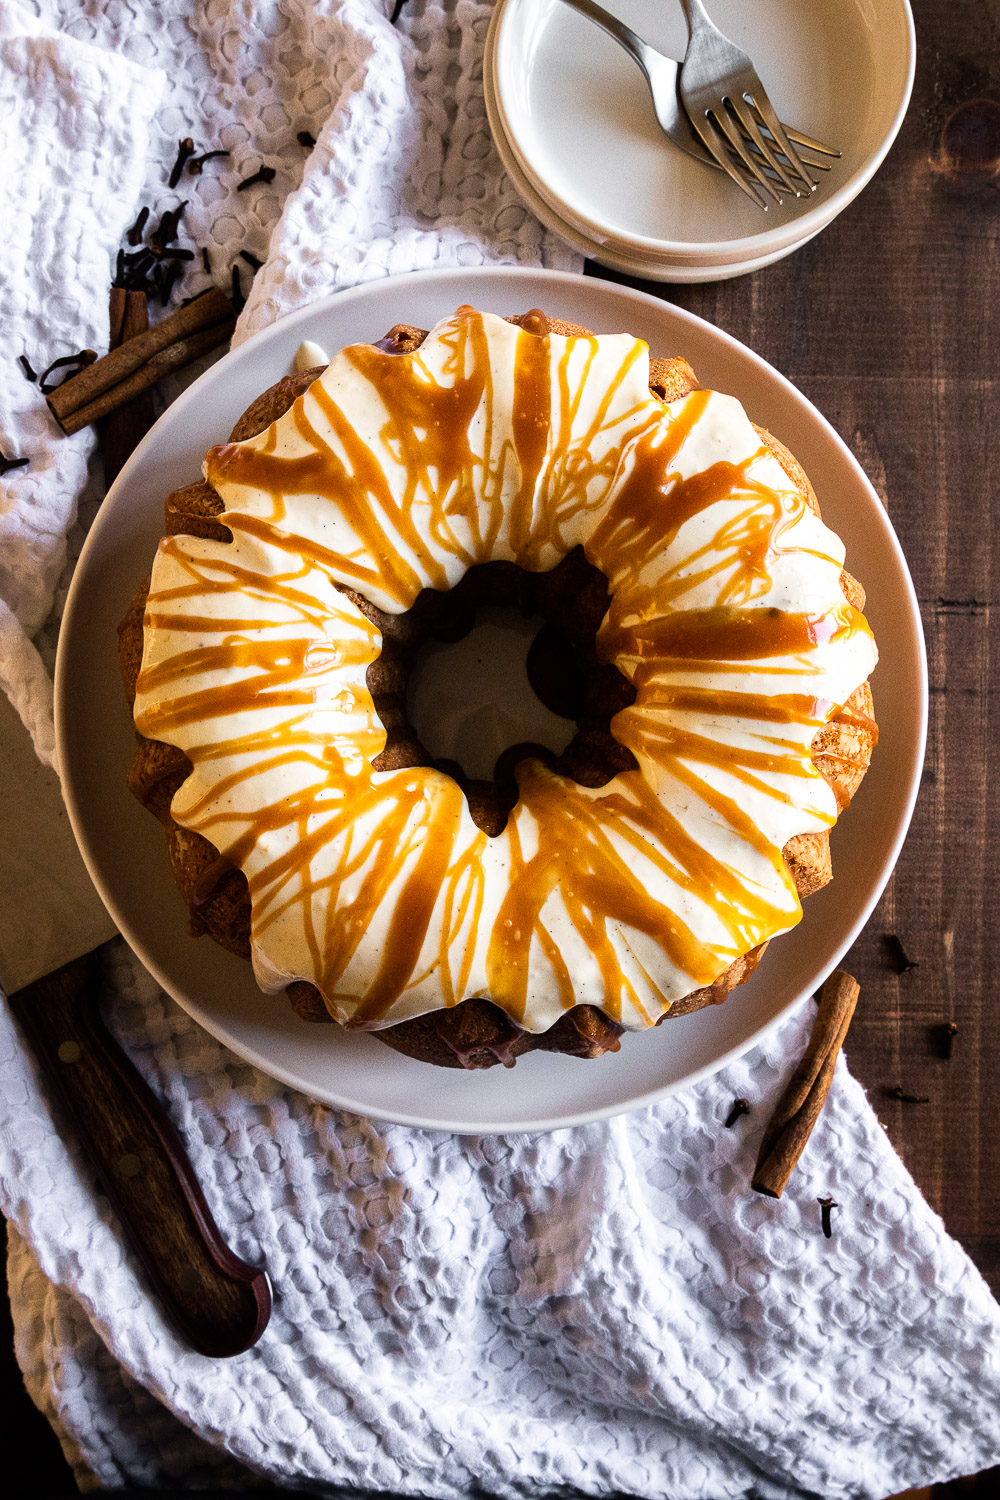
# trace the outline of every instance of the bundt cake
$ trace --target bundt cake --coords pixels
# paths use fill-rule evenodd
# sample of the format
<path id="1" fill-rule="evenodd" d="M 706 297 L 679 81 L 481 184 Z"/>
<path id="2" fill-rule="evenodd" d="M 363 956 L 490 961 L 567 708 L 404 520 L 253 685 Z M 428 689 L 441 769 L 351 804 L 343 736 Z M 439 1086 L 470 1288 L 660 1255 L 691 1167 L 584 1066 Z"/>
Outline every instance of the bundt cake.
<path id="1" fill-rule="evenodd" d="M 266 390 L 204 462 L 204 481 L 171 493 L 154 569 L 120 626 L 121 663 L 139 737 L 130 788 L 161 821 L 193 929 L 250 958 L 262 989 L 287 992 L 301 1017 L 372 1030 L 395 1049 L 443 1066 L 488 1067 L 538 1047 L 590 1058 L 618 1048 L 620 1035 L 721 1000 L 754 970 L 768 941 L 800 920 L 801 899 L 830 880 L 829 830 L 864 776 L 877 735 L 867 680 L 877 658 L 860 587 L 843 569 L 844 545 L 821 521 L 815 495 L 798 462 L 729 396 L 702 390 L 683 359 L 650 359 L 645 344 L 627 335 L 598 336 L 535 311 L 507 319 L 463 307 L 428 333 L 405 325 Z M 459 638 L 487 602 L 543 619 L 527 664 L 534 691 L 577 729 L 561 756 L 531 745 L 511 746 L 486 782 L 429 756 L 407 718 L 407 670 L 423 640 Z"/>

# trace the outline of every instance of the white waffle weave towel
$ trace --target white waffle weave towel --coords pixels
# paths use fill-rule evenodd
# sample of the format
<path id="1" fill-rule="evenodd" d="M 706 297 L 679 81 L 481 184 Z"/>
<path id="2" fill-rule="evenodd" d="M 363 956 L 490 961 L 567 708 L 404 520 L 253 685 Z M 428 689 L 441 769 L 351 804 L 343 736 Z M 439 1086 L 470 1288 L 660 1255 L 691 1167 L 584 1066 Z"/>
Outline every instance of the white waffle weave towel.
<path id="1" fill-rule="evenodd" d="M 235 1361 L 211 1363 L 181 1347 L 164 1324 L 68 1131 L 63 1132 L 5 1010 L 0 1013 L 0 1200 L 11 1223 L 9 1272 L 19 1354 L 31 1394 L 54 1422 L 82 1486 L 340 1485 L 443 1497 L 564 1493 L 720 1500 L 724 1497 L 874 1497 L 1000 1462 L 1000 1307 L 915 1188 L 842 1062 L 819 1126 L 783 1200 L 776 1205 L 747 1191 L 761 1128 L 808 1033 L 809 1013 L 792 1017 L 755 1052 L 683 1096 L 625 1118 L 546 1136 L 460 1139 L 328 1112 L 241 1062 L 187 1019 L 118 942 L 108 952 L 109 1019 L 177 1124 L 222 1230 L 239 1255 L 268 1264 L 277 1300 L 261 1344 Z M 478 0 L 409 1 L 394 28 L 379 0 L 41 0 L 29 10 L 0 0 L 0 146 L 19 171 L 0 180 L 6 242 L 0 433 L 6 451 L 30 453 L 32 468 L 8 475 L 0 536 L 0 675 L 50 755 L 46 674 L 69 558 L 78 549 L 89 437 L 60 439 L 9 356 L 25 352 L 31 361 L 103 341 L 112 252 L 139 205 L 178 202 L 163 187 L 181 135 L 232 154 L 182 185 L 190 243 L 209 246 L 220 283 L 242 248 L 264 261 L 238 328 L 243 339 L 301 303 L 365 278 L 432 265 L 495 262 L 577 266 L 518 201 L 492 150 L 484 113 L 480 63 L 490 7 Z M 830 1192 L 840 1204 L 832 1240 L 821 1236 L 816 1198 Z M 237 195 L 234 185 L 263 162 L 276 168 L 274 182 Z M 749 1098 L 753 1113 L 730 1131 L 722 1123 L 735 1095 Z M 187 290 L 206 284 L 193 262 Z"/>

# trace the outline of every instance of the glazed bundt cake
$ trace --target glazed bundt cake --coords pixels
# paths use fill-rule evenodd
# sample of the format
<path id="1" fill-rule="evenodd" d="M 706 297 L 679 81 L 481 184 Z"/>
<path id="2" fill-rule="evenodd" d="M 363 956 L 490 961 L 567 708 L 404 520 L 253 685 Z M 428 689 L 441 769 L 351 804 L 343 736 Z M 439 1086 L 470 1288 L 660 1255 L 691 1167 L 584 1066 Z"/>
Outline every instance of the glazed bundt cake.
<path id="1" fill-rule="evenodd" d="M 800 920 L 800 900 L 830 880 L 829 830 L 860 784 L 877 737 L 867 679 L 877 659 L 862 596 L 798 462 L 730 397 L 701 389 L 685 360 L 654 358 L 630 335 L 598 336 L 535 312 L 507 319 L 463 308 L 428 332 L 404 325 L 266 390 L 205 460 L 205 479 L 171 494 L 152 579 L 139 590 L 120 629 L 122 670 L 139 737 L 129 786 L 161 822 L 192 927 L 251 960 L 262 989 L 286 992 L 303 1018 L 371 1030 L 395 1049 L 443 1066 L 487 1067 L 540 1047 L 591 1059 L 618 1047 L 620 1035 L 722 1000 L 755 969 L 768 941 Z M 407 671 L 423 641 L 460 638 L 484 604 L 510 606 L 544 621 L 528 658 L 531 687 L 577 730 L 560 756 L 529 744 L 509 747 L 486 782 L 429 756 L 407 717 Z"/>

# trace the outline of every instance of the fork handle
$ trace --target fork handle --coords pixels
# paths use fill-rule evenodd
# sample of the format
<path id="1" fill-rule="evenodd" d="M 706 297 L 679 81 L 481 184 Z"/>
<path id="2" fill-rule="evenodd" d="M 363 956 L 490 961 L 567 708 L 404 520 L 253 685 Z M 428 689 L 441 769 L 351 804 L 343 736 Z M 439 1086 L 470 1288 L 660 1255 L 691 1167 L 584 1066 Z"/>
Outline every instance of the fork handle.
<path id="1" fill-rule="evenodd" d="M 709 17 L 702 0 L 680 0 L 680 4 L 691 29 L 697 24 L 702 25 L 707 25 L 715 29 L 714 24 Z"/>
<path id="2" fill-rule="evenodd" d="M 677 60 L 654 50 L 624 23 L 592 0 L 563 0 L 566 4 L 594 22 L 625 49 L 638 64 L 648 79 L 651 73 L 646 57 L 652 52 L 661 78 L 667 76 L 666 71 L 670 66 L 678 73 L 680 66 Z M 818 154 L 839 157 L 840 152 L 786 125 L 783 129 L 795 144 Z M 692 133 L 692 142 L 695 147 L 690 153 L 706 163 L 720 170 L 719 165 L 703 148 Z M 700 4 L 702 0 L 680 0 L 684 7 L 688 3 Z"/>
<path id="3" fill-rule="evenodd" d="M 652 50 L 640 37 L 625 24 L 592 0 L 565 0 L 565 3 L 593 21 L 629 53 L 648 77 L 649 73 L 646 54 Z M 675 61 L 666 58 L 661 54 L 655 54 L 660 64 Z"/>

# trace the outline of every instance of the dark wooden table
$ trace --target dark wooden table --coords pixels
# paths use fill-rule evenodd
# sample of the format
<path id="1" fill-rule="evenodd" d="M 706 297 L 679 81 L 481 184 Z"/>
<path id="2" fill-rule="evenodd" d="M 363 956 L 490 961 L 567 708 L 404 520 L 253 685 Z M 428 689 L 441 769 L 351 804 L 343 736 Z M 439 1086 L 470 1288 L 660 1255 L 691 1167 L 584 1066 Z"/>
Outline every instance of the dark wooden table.
<path id="1" fill-rule="evenodd" d="M 697 313 L 745 342 L 795 382 L 832 422 L 861 460 L 889 510 L 913 573 L 927 635 L 931 700 L 927 764 L 913 825 L 893 880 L 846 964 L 862 982 L 862 999 L 846 1046 L 850 1065 L 868 1089 L 890 1136 L 932 1205 L 1000 1293 L 1000 1003 L 994 958 L 1000 945 L 1000 908 L 994 888 L 1000 869 L 993 839 L 1000 836 L 1000 647 L 990 652 L 990 614 L 1000 588 L 1000 525 L 991 517 L 1000 409 L 1000 0 L 912 0 L 918 29 L 918 73 L 910 111 L 890 156 L 870 186 L 820 237 L 778 265 L 735 281 L 686 288 L 628 281 Z M 20 1495 L 67 1495 L 72 1483 L 45 1422 L 32 1411 L 8 1355 L 0 1366 L 5 1422 L 0 1464 L 7 1475 L 26 1440 L 33 1458 Z M 902 975 L 883 938 L 895 932 L 920 966 Z M 940 1057 L 937 1027 L 953 1018 L 959 1026 L 950 1062 Z M 989 1493 L 996 1471 L 973 1486 L 945 1486 L 938 1494 Z M 906 1105 L 886 1095 L 896 1084 L 930 1102 Z M 592 265 L 591 273 L 625 280 Z"/>
<path id="2" fill-rule="evenodd" d="M 771 362 L 816 404 L 858 456 L 888 509 L 912 571 L 926 634 L 930 681 L 930 721 L 926 764 L 912 828 L 888 891 L 845 964 L 862 982 L 862 997 L 845 1049 L 894 1144 L 951 1233 L 963 1243 L 993 1288 L 1000 1293 L 1000 906 L 1000 646 L 990 649 L 990 617 L 1000 596 L 1000 0 L 912 0 L 919 39 L 916 81 L 908 116 L 887 161 L 864 193 L 819 237 L 784 261 L 744 278 L 703 286 L 671 287 L 588 269 L 663 297 L 717 324 Z M 920 966 L 902 974 L 884 938 L 895 932 Z M 959 1025 L 950 1062 L 942 1059 L 938 1027 L 952 1019 Z M 888 1097 L 896 1085 L 930 1102 L 910 1105 Z M 878 587 L 858 557 L 852 564 L 870 590 Z"/>

